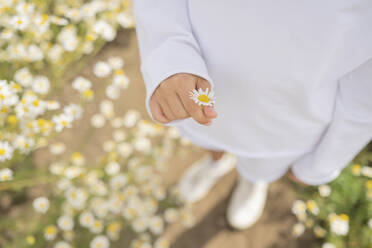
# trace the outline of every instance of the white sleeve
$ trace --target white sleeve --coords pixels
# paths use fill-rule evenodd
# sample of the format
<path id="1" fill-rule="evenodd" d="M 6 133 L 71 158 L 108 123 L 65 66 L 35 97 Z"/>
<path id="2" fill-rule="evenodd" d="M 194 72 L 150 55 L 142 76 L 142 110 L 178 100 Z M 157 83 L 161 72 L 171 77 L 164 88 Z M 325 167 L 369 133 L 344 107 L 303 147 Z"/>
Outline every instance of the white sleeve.
<path id="1" fill-rule="evenodd" d="M 188 73 L 196 75 L 205 79 L 212 83 L 210 78 L 197 41 L 194 36 L 189 18 L 188 5 L 188 0 L 134 0 L 134 11 L 141 61 L 141 71 L 145 82 L 147 95 L 146 98 L 146 106 L 150 116 L 149 101 L 154 91 L 162 81 L 172 75 L 179 73 Z"/>
<path id="2" fill-rule="evenodd" d="M 301 180 L 306 183 L 313 185 L 317 185 L 330 182 L 338 176 L 343 168 L 365 147 L 372 138 L 372 59 L 370 59 L 355 70 L 342 78 L 339 82 L 338 93 L 333 118 L 328 128 L 319 142 L 315 150 L 298 160 L 292 167 L 293 173 Z"/>

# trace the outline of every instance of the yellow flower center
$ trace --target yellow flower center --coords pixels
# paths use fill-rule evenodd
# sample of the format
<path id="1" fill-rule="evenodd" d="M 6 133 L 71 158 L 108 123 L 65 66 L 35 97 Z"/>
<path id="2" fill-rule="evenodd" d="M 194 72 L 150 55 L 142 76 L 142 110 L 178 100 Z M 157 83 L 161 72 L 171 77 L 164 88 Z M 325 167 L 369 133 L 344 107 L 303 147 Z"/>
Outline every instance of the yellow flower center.
<path id="1" fill-rule="evenodd" d="M 4 148 L 0 148 L 0 154 L 1 156 L 5 155 L 6 150 Z"/>
<path id="2" fill-rule="evenodd" d="M 199 95 L 197 99 L 201 102 L 205 103 L 209 103 L 210 102 L 210 98 L 206 95 L 204 94 L 200 94 L 202 95 Z"/>

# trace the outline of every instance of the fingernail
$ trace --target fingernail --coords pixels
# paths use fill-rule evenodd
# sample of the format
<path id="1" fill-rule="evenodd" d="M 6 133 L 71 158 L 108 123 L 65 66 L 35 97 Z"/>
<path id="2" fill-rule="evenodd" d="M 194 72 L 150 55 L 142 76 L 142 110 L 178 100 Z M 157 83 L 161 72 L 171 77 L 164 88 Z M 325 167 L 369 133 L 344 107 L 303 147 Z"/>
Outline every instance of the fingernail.
<path id="1" fill-rule="evenodd" d="M 210 126 L 212 123 L 212 121 L 210 121 L 205 124 L 205 125 Z"/>

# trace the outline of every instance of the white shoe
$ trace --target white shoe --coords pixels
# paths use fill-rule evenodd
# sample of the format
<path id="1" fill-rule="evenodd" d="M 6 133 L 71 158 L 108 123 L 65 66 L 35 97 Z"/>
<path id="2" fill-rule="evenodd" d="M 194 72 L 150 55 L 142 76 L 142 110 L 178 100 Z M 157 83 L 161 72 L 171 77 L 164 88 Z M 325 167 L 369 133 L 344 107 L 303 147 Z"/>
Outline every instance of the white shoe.
<path id="1" fill-rule="evenodd" d="M 236 160 L 235 156 L 231 154 L 225 153 L 220 160 L 214 162 L 211 156 L 208 155 L 193 164 L 186 172 L 183 176 L 180 181 L 179 186 L 180 193 L 185 202 L 190 203 L 194 203 L 200 200 L 206 196 L 210 190 L 217 182 L 221 177 L 229 172 L 234 168 Z"/>
<path id="2" fill-rule="evenodd" d="M 227 219 L 230 225 L 234 228 L 240 230 L 248 228 L 252 226 L 259 218 L 262 214 L 265 205 L 267 194 L 268 188 L 268 184 L 263 182 L 252 183 L 241 177 L 238 179 L 238 183 L 234 191 L 227 210 Z"/>

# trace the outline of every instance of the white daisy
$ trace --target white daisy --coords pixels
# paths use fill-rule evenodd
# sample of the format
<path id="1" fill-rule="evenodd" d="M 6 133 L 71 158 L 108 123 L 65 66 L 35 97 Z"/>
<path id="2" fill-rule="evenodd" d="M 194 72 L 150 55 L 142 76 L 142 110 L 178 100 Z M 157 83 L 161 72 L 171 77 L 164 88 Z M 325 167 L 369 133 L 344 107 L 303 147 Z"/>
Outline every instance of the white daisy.
<path id="1" fill-rule="evenodd" d="M 128 14 L 124 13 L 119 13 L 116 18 L 117 21 L 123 28 L 127 28 L 133 26 L 134 22 L 133 18 L 131 18 Z"/>
<path id="2" fill-rule="evenodd" d="M 120 87 L 122 89 L 127 89 L 129 85 L 130 81 L 130 79 L 125 75 L 121 74 L 119 75 L 115 75 L 113 78 L 113 85 Z"/>
<path id="3" fill-rule="evenodd" d="M 111 119 L 114 115 L 114 105 L 112 101 L 107 100 L 103 100 L 100 104 L 100 111 L 107 119 Z"/>
<path id="4" fill-rule="evenodd" d="M 20 30 L 24 30 L 29 24 L 30 23 L 29 18 L 25 15 L 21 15 L 23 16 L 13 16 L 11 20 L 11 24 L 13 28 Z"/>
<path id="5" fill-rule="evenodd" d="M 0 162 L 11 159 L 13 154 L 14 148 L 8 143 L 10 142 L 4 141 L 0 142 Z"/>
<path id="6" fill-rule="evenodd" d="M 125 115 L 123 121 L 123 125 L 124 123 L 125 127 L 130 128 L 134 126 L 138 121 L 140 118 L 140 113 L 136 110 L 129 110 Z"/>
<path id="7" fill-rule="evenodd" d="M 112 69 L 111 68 L 109 64 L 105 62 L 101 61 L 100 61 L 96 63 L 93 69 L 93 71 L 96 76 L 101 78 L 106 77 L 110 74 Z"/>
<path id="8" fill-rule="evenodd" d="M 40 47 L 37 46 L 33 44 L 34 45 L 30 45 L 27 49 L 27 56 L 28 60 L 33 61 L 39 61 L 43 59 L 44 57 L 43 53 Z"/>
<path id="9" fill-rule="evenodd" d="M 154 248 L 169 248 L 170 246 L 170 242 L 167 240 L 163 238 L 160 238 L 156 240 L 154 244 Z"/>
<path id="10" fill-rule="evenodd" d="M 24 87 L 28 87 L 32 85 L 33 77 L 32 75 L 27 67 L 25 67 L 16 71 L 14 76 L 14 80 L 20 84 Z"/>
<path id="11" fill-rule="evenodd" d="M 57 62 L 61 57 L 63 52 L 63 48 L 58 44 L 53 45 L 49 50 L 48 49 L 47 55 L 50 60 L 54 62 Z"/>
<path id="12" fill-rule="evenodd" d="M 70 244 L 66 243 L 68 242 L 62 241 L 60 241 L 56 243 L 54 247 L 55 248 L 71 248 Z"/>
<path id="13" fill-rule="evenodd" d="M 322 248 L 336 248 L 336 246 L 334 244 L 330 243 L 324 243 L 322 246 Z"/>
<path id="14" fill-rule="evenodd" d="M 299 222 L 300 223 L 296 223 L 293 227 L 292 231 L 293 235 L 297 237 L 303 234 L 305 230 L 305 227 L 303 223 Z"/>
<path id="15" fill-rule="evenodd" d="M 81 213 L 79 217 L 79 222 L 81 226 L 86 227 L 87 227 L 87 228 L 92 226 L 94 222 L 95 219 L 93 214 L 92 213 L 88 211 L 85 211 Z"/>
<path id="16" fill-rule="evenodd" d="M 55 128 L 57 132 L 61 132 L 64 128 L 70 128 L 71 126 L 72 120 L 73 122 L 73 117 L 70 115 L 68 115 L 63 113 L 58 115 L 53 116 L 52 120 L 55 124 Z"/>
<path id="17" fill-rule="evenodd" d="M 94 32 L 98 34 L 104 39 L 107 41 L 111 41 L 115 39 L 116 35 L 116 31 L 111 25 L 104 21 L 101 20 L 95 23 L 93 28 Z"/>
<path id="18" fill-rule="evenodd" d="M 65 231 L 69 231 L 73 229 L 74 225 L 74 221 L 73 221 L 72 217 L 68 216 L 69 215 L 66 215 L 59 217 L 57 221 L 58 226 L 61 230 Z"/>
<path id="19" fill-rule="evenodd" d="M 0 172 L 0 182 L 12 180 L 13 178 L 13 171 L 10 169 L 8 168 L 4 168 L 6 169 L 1 169 Z"/>
<path id="20" fill-rule="evenodd" d="M 199 88 L 199 90 L 193 89 L 190 93 L 190 97 L 194 102 L 200 106 L 213 106 L 215 102 L 214 91 L 209 91 L 208 87 L 205 91 L 203 89 Z"/>
<path id="21" fill-rule="evenodd" d="M 104 235 L 98 235 L 100 236 L 96 236 L 90 243 L 90 248 L 108 248 L 110 246 L 109 239 Z"/>
<path id="22" fill-rule="evenodd" d="M 66 147 L 64 143 L 58 142 L 57 143 L 51 144 L 49 148 L 49 151 L 53 154 L 57 155 L 61 154 L 65 151 Z"/>
<path id="23" fill-rule="evenodd" d="M 171 223 L 175 223 L 173 222 L 177 221 L 178 217 L 179 217 L 179 213 L 176 209 L 172 208 L 169 208 L 165 210 L 164 215 L 164 219 L 167 221 L 165 222 Z"/>
<path id="24" fill-rule="evenodd" d="M 110 57 L 108 60 L 108 62 L 112 69 L 115 70 L 119 69 L 123 67 L 124 63 L 123 59 L 119 57 Z"/>
<path id="25" fill-rule="evenodd" d="M 70 104 L 64 108 L 64 112 L 69 116 L 72 116 L 76 121 L 76 119 L 80 119 L 82 115 L 83 111 L 82 107 L 76 104 L 72 104 L 74 103 Z"/>
<path id="26" fill-rule="evenodd" d="M 164 222 L 162 218 L 158 216 L 155 216 L 151 218 L 149 222 L 149 228 L 153 234 L 158 235 L 162 233 L 163 233 L 164 229 Z"/>
<path id="27" fill-rule="evenodd" d="M 120 95 L 121 91 L 120 93 L 120 88 L 117 86 L 113 84 L 112 84 L 108 86 L 107 85 L 105 92 L 106 90 L 106 95 L 109 99 L 114 100 L 115 100 L 119 99 Z"/>
<path id="28" fill-rule="evenodd" d="M 51 225 L 47 226 L 44 230 L 44 235 L 45 239 L 51 241 L 49 240 L 54 240 L 56 237 L 58 230 L 55 225 Z"/>
<path id="29" fill-rule="evenodd" d="M 79 76 L 72 82 L 72 86 L 73 88 L 81 93 L 85 91 L 90 89 L 92 84 L 91 83 L 89 80 L 83 77 Z"/>
<path id="30" fill-rule="evenodd" d="M 91 121 L 91 125 L 96 128 L 100 128 L 104 126 L 106 121 L 105 117 L 103 116 L 105 115 L 100 114 L 96 114 L 92 116 Z"/>
<path id="31" fill-rule="evenodd" d="M 46 213 L 49 208 L 49 200 L 45 197 L 37 197 L 33 202 L 33 206 L 36 212 L 42 213 Z"/>
<path id="32" fill-rule="evenodd" d="M 50 82 L 47 77 L 43 76 L 36 76 L 33 81 L 34 81 L 32 85 L 32 90 L 37 93 L 44 95 L 48 93 L 50 88 Z"/>
<path id="33" fill-rule="evenodd" d="M 320 185 L 318 188 L 318 189 L 320 196 L 324 197 L 328 197 L 331 193 L 331 188 L 330 186 L 325 184 L 326 185 Z"/>

